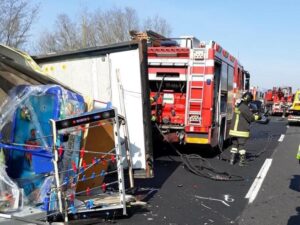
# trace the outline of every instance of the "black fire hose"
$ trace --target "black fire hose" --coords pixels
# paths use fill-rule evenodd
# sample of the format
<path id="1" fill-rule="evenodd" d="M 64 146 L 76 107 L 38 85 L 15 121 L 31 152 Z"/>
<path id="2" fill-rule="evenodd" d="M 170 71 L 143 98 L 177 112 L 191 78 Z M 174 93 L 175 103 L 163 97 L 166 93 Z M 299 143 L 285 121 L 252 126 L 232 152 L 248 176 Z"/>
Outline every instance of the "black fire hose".
<path id="1" fill-rule="evenodd" d="M 181 160 L 183 163 L 185 168 L 191 172 L 199 176 L 213 180 L 218 181 L 242 181 L 245 179 L 241 176 L 229 174 L 226 172 L 222 172 L 218 171 L 212 167 L 210 163 L 207 160 L 200 156 L 195 154 L 183 154 L 179 152 L 179 151 L 171 142 L 167 141 L 171 148 L 180 156 Z M 159 127 L 157 123 L 154 124 L 159 132 L 164 138 L 166 140 L 165 136 Z M 198 164 L 192 162 L 196 160 L 197 160 Z"/>

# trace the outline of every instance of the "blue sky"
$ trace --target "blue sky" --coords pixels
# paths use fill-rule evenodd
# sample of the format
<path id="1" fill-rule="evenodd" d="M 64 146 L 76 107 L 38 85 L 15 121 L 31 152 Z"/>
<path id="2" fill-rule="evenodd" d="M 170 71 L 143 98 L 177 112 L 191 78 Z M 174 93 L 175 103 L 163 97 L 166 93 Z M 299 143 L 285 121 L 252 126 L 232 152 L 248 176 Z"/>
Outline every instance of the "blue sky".
<path id="1" fill-rule="evenodd" d="M 183 35 L 193 35 L 201 40 L 214 40 L 227 50 L 233 55 L 237 57 L 244 66 L 251 74 L 251 85 L 258 86 L 264 88 L 271 88 L 274 86 L 285 85 L 292 86 L 294 90 L 300 88 L 300 53 L 300 1 L 296 0 L 211 0 L 207 1 L 199 0 L 180 1 L 176 0 L 74 0 L 30 0 L 34 3 L 39 1 L 41 5 L 39 18 L 32 31 L 32 36 L 38 36 L 41 31 L 52 28 L 57 15 L 61 13 L 66 13 L 72 17 L 76 17 L 84 7 L 91 11 L 97 8 L 104 10 L 114 7 L 130 7 L 136 9 L 141 20 L 152 15 L 158 15 L 166 19 L 172 27 L 172 36 L 177 37 Z"/>

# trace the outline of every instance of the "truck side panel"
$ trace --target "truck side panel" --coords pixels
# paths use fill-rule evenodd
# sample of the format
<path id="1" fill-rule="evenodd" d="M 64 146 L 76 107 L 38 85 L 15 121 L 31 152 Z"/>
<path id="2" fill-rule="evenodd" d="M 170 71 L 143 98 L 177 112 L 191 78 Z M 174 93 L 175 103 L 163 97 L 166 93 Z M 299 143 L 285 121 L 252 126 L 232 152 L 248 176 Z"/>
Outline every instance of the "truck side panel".
<path id="1" fill-rule="evenodd" d="M 146 70 L 147 58 L 143 55 L 146 47 L 145 43 L 139 42 L 138 44 L 134 43 L 134 45 L 122 46 L 118 49 L 114 48 L 101 50 L 93 49 L 81 52 L 67 53 L 63 55 L 36 58 L 36 61 L 41 65 L 42 69 L 52 77 L 80 92 L 93 98 L 104 102 L 111 101 L 114 107 L 118 107 L 118 113 L 122 115 L 126 115 L 129 132 L 131 152 L 133 163 L 133 168 L 145 171 L 145 175 L 143 171 L 140 176 L 152 176 L 152 168 L 148 168 L 152 160 L 152 152 L 151 131 L 149 107 L 149 88 L 147 88 L 148 75 Z M 123 90 L 125 112 L 122 112 L 122 108 L 120 102 L 120 88 L 116 77 L 119 76 Z"/>

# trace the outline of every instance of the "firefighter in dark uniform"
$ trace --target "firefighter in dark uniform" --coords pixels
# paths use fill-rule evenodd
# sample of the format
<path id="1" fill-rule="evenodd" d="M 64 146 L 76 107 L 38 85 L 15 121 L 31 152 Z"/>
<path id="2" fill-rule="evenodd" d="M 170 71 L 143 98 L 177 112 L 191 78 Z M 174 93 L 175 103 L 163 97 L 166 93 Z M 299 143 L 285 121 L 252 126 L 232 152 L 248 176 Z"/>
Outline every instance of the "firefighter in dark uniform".
<path id="1" fill-rule="evenodd" d="M 240 159 L 239 163 L 240 167 L 245 165 L 246 157 L 246 153 L 245 146 L 246 142 L 250 135 L 250 123 L 261 118 L 260 117 L 259 115 L 255 115 L 250 111 L 249 104 L 253 99 L 253 95 L 249 92 L 247 92 L 243 94 L 241 101 L 235 108 L 235 109 L 230 129 L 229 134 L 231 136 L 233 145 L 232 144 L 231 152 L 231 156 L 230 163 L 232 166 L 235 162 L 238 153 L 239 153 Z"/>

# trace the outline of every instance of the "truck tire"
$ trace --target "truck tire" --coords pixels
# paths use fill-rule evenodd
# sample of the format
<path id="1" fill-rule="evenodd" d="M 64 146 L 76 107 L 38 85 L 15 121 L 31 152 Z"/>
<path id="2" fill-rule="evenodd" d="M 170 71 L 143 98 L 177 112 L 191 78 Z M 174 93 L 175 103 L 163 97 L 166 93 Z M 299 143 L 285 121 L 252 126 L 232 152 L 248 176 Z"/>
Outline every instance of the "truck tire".
<path id="1" fill-rule="evenodd" d="M 220 152 L 222 152 L 224 148 L 224 130 L 225 126 L 223 121 L 222 120 L 221 129 L 220 127 L 220 132 L 218 142 L 218 148 Z"/>
<path id="2" fill-rule="evenodd" d="M 224 143 L 224 137 L 222 136 L 225 136 L 220 134 L 220 136 L 218 142 L 218 148 L 221 153 L 223 151 Z"/>

